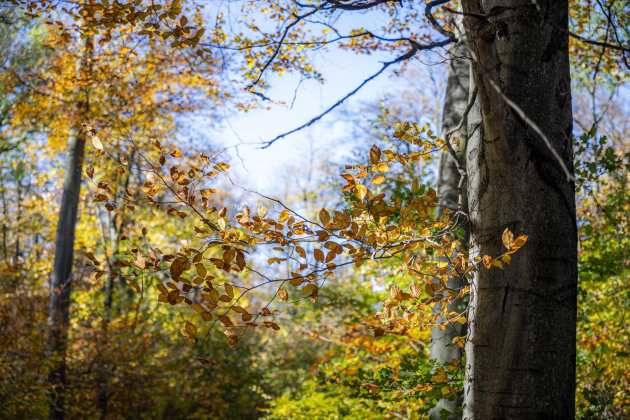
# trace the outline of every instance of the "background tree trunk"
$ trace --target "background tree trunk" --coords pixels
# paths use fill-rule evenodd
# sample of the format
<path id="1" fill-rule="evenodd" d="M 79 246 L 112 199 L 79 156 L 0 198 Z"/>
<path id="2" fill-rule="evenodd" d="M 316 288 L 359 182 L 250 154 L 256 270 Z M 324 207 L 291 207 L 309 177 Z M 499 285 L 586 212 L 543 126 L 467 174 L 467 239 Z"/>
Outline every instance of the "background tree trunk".
<path id="1" fill-rule="evenodd" d="M 70 313 L 71 275 L 74 259 L 75 230 L 80 196 L 81 178 L 85 145 L 85 132 L 79 128 L 81 122 L 87 122 L 89 114 L 89 94 L 87 86 L 83 91 L 84 99 L 78 102 L 78 108 L 75 121 L 68 134 L 67 151 L 62 199 L 56 233 L 54 266 L 50 281 L 50 307 L 47 352 L 50 362 L 50 369 L 48 375 L 48 381 L 50 386 L 49 419 L 61 420 L 65 418 L 64 399 L 66 383 L 66 364 L 65 359 L 67 347 Z M 79 73 L 81 78 L 89 79 L 90 69 L 90 52 L 92 48 L 90 35 L 85 37 L 85 53 Z"/>
<path id="2" fill-rule="evenodd" d="M 75 230 L 80 192 L 81 174 L 85 143 L 85 137 L 77 128 L 72 128 L 69 134 L 68 141 L 65 179 L 61 206 L 56 234 L 54 267 L 50 282 L 51 291 L 49 323 L 48 352 L 51 358 L 51 366 L 49 374 L 49 382 L 52 387 L 50 406 L 50 419 L 61 419 L 65 418 L 64 403 L 64 388 L 66 384 L 66 368 L 65 357 L 67 346 L 71 285 L 71 274 L 73 262 L 75 235 Z"/>
<path id="3" fill-rule="evenodd" d="M 469 317 L 469 341 L 466 346 L 467 368 L 464 396 L 464 419 L 573 419 L 575 415 L 576 312 L 577 304 L 577 234 L 575 208 L 575 189 L 542 139 L 500 96 L 491 82 L 523 110 L 529 119 L 537 124 L 549 139 L 567 167 L 572 171 L 572 125 L 568 41 L 566 31 L 568 20 L 568 2 L 560 1 L 533 4 L 517 0 L 491 1 L 464 0 L 463 6 L 466 13 L 493 14 L 489 20 L 473 16 L 466 16 L 466 27 L 473 56 L 474 79 L 478 87 L 478 106 L 469 116 L 469 127 L 482 123 L 469 140 L 467 155 L 472 254 L 496 256 L 505 251 L 500 237 L 506 227 L 518 235 L 530 235 L 526 245 L 513 256 L 511 265 L 504 264 L 504 268 L 481 269 L 473 281 Z"/>
<path id="4" fill-rule="evenodd" d="M 463 35 L 463 19 L 458 19 L 457 24 L 459 43 L 452 49 L 452 57 L 449 62 L 449 69 L 443 113 L 441 139 L 450 130 L 458 126 L 468 105 L 470 87 L 470 66 L 469 51 L 466 39 Z M 437 210 L 437 217 L 441 216 L 445 208 L 456 212 L 458 205 L 459 194 L 458 187 L 461 177 L 454 160 L 448 151 L 444 150 L 440 155 L 437 177 L 437 191 L 440 198 Z M 454 359 L 461 360 L 462 352 L 458 347 L 452 344 L 453 337 L 465 335 L 466 327 L 459 323 L 446 324 L 444 331 L 438 327 L 431 330 L 431 339 L 430 358 L 442 363 L 449 362 Z M 453 401 L 442 399 L 430 412 L 430 419 L 441 419 L 440 414 L 443 409 L 453 413 L 448 419 L 454 420 L 463 418 L 461 413 L 456 413 L 458 407 L 461 407 L 461 400 Z M 450 138 L 460 138 L 460 151 L 458 155 L 459 162 L 464 168 L 466 163 L 465 154 L 467 143 L 467 125 L 466 124 Z M 464 309 L 464 304 L 458 300 L 451 303 L 448 308 L 449 312 L 455 311 L 460 312 Z M 458 277 L 449 280 L 448 286 L 456 289 L 462 287 L 463 279 Z M 466 191 L 464 191 L 463 212 L 468 212 Z M 434 312 L 441 313 L 441 306 L 435 306 Z M 466 240 L 468 240 L 468 226 L 466 226 Z M 441 316 L 440 321 L 445 321 Z"/>

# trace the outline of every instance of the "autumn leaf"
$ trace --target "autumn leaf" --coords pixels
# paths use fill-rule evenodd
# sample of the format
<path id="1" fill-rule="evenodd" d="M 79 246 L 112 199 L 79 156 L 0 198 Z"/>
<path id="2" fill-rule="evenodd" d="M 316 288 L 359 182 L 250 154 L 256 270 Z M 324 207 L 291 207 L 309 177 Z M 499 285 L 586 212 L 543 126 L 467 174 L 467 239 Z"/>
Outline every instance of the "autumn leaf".
<path id="1" fill-rule="evenodd" d="M 432 379 L 434 381 L 440 383 L 449 381 L 448 380 L 448 375 L 446 371 L 444 369 L 440 368 L 437 371 L 437 375 L 433 376 Z"/>
<path id="2" fill-rule="evenodd" d="M 375 165 L 379 162 L 381 155 L 381 150 L 375 145 L 373 145 L 370 150 L 369 156 L 370 158 L 370 162 Z"/>
<path id="3" fill-rule="evenodd" d="M 491 256 L 485 255 L 483 258 L 483 265 L 484 265 L 486 269 L 490 269 L 492 266 L 492 264 L 493 260 Z"/>
<path id="4" fill-rule="evenodd" d="M 328 225 L 331 219 L 330 215 L 326 209 L 322 208 L 319 213 L 319 219 L 321 223 L 322 223 L 324 227 Z"/>
<path id="5" fill-rule="evenodd" d="M 184 329 L 180 330 L 183 336 L 187 337 L 187 341 L 195 343 L 198 341 L 197 338 L 197 329 L 195 325 L 189 322 L 186 322 L 185 325 Z"/>
<path id="6" fill-rule="evenodd" d="M 376 177 L 371 181 L 371 185 L 372 184 L 378 185 L 381 184 L 386 180 L 385 176 L 381 175 L 380 175 Z"/>
<path id="7" fill-rule="evenodd" d="M 289 210 L 283 210 L 280 214 L 278 219 L 278 223 L 279 221 L 281 223 L 289 219 L 290 215 L 290 214 Z"/>
<path id="8" fill-rule="evenodd" d="M 94 147 L 98 150 L 104 150 L 103 144 L 101 142 L 99 138 L 95 135 L 93 135 L 92 137 L 91 135 L 91 140 Z"/>
<path id="9" fill-rule="evenodd" d="M 279 299 L 286 302 L 288 299 L 288 293 L 286 290 L 281 287 L 280 287 L 277 292 Z"/>
<path id="10" fill-rule="evenodd" d="M 368 190 L 367 189 L 364 185 L 357 184 L 356 186 L 355 184 L 355 189 L 354 194 L 359 200 L 363 200 L 367 194 Z"/>
<path id="11" fill-rule="evenodd" d="M 456 344 L 458 348 L 464 348 L 466 343 L 466 338 L 464 337 L 459 336 L 454 338 L 453 337 L 452 343 Z M 464 317 L 464 321 L 465 323 L 465 319 Z"/>
<path id="12" fill-rule="evenodd" d="M 503 233 L 502 238 L 503 245 L 508 249 L 511 249 L 514 240 L 514 236 L 512 232 L 511 233 L 507 227 Z"/>

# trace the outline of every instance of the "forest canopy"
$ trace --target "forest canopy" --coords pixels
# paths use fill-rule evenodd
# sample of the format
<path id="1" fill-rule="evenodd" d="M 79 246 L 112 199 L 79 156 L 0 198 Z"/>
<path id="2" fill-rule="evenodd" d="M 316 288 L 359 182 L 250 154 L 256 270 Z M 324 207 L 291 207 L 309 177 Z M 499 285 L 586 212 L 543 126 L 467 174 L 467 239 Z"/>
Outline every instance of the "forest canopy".
<path id="1" fill-rule="evenodd" d="M 12 0 L 0 4 L 0 238 L 0 419 L 32 419 L 488 419 L 493 418 L 624 419 L 630 416 L 630 359 L 627 314 L 630 309 L 630 140 L 628 74 L 630 70 L 630 5 L 616 0 L 582 0 L 565 2 L 409 0 L 238 1 Z"/>

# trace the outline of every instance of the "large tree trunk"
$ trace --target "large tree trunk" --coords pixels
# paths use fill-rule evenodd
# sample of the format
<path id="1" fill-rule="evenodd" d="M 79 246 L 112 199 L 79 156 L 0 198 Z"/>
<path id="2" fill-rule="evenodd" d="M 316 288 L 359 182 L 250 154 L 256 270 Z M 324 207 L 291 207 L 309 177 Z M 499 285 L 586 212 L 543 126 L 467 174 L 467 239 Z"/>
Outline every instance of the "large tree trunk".
<path id="1" fill-rule="evenodd" d="M 465 0 L 463 6 L 466 13 L 477 14 L 465 17 L 469 43 L 474 56 L 474 78 L 478 88 L 478 107 L 469 114 L 469 127 L 482 123 L 469 140 L 467 155 L 472 254 L 496 256 L 505 251 L 500 237 L 506 227 L 518 235 L 530 235 L 526 245 L 513 256 L 511 265 L 504 264 L 504 268 L 481 269 L 473 280 L 469 317 L 469 341 L 466 346 L 467 359 L 464 398 L 464 419 L 574 419 L 575 390 L 577 281 L 577 238 L 574 183 L 568 180 L 560 164 L 528 121 L 517 113 L 498 93 L 498 89 L 518 106 L 546 135 L 566 166 L 572 171 L 572 125 L 568 41 L 566 31 L 568 20 L 568 1 L 533 3 L 520 0 L 489 1 Z M 493 15 L 489 20 L 478 17 L 487 13 Z"/>
<path id="2" fill-rule="evenodd" d="M 449 69 L 443 113 L 441 139 L 450 130 L 458 126 L 462 119 L 469 101 L 470 67 L 469 52 L 467 42 L 463 34 L 463 24 L 462 19 L 458 19 L 457 24 L 459 43 L 452 49 L 452 56 L 449 62 Z M 448 151 L 444 150 L 440 155 L 437 177 L 437 188 L 440 199 L 437 210 L 437 217 L 442 215 L 444 209 L 458 210 L 459 192 L 458 188 L 461 177 L 453 158 Z M 449 323 L 441 328 L 432 328 L 431 333 L 431 339 L 430 358 L 442 363 L 461 359 L 462 353 L 458 347 L 452 344 L 453 337 L 465 335 L 465 326 L 459 323 Z M 443 399 L 430 411 L 430 418 L 439 420 L 441 411 L 446 410 L 453 413 L 448 419 L 454 420 L 462 418 L 461 413 L 457 413 L 457 408 L 461 405 L 461 401 L 450 401 Z M 461 129 L 454 133 L 452 138 L 460 138 L 460 151 L 457 155 L 460 166 L 465 167 L 466 163 L 465 152 L 467 144 L 467 126 L 465 123 Z M 464 308 L 464 304 L 457 299 L 449 305 L 448 312 L 461 312 Z M 448 286 L 458 290 L 463 284 L 463 278 L 457 277 L 449 280 Z M 468 213 L 466 191 L 463 190 L 463 211 Z M 436 305 L 434 312 L 441 313 L 441 305 Z M 440 317 L 439 322 L 444 322 L 444 318 Z M 464 227 L 468 232 L 468 225 Z"/>

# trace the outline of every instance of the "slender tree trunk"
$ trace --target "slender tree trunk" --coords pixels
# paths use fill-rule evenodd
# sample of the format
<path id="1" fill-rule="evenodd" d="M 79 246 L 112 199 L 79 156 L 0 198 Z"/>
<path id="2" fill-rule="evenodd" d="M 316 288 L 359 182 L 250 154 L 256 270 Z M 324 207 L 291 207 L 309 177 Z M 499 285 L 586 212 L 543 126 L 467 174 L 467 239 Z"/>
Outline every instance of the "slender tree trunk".
<path id="1" fill-rule="evenodd" d="M 108 383 L 109 379 L 109 373 L 106 365 L 108 358 L 106 348 L 109 341 L 109 324 L 111 320 L 112 312 L 114 280 L 112 276 L 114 272 L 114 266 L 117 261 L 116 255 L 118 242 L 117 238 L 118 234 L 115 224 L 115 220 L 109 212 L 105 212 L 105 216 L 104 221 L 105 227 L 103 227 L 103 221 L 100 222 L 101 226 L 101 236 L 106 255 L 110 250 L 112 255 L 106 258 L 107 272 L 103 293 L 104 303 L 101 330 L 98 346 L 98 356 L 100 359 L 97 364 L 97 385 L 98 389 L 97 402 L 98 409 L 100 413 L 100 419 L 104 420 L 108 417 L 109 393 Z"/>
<path id="2" fill-rule="evenodd" d="M 469 52 L 467 42 L 463 34 L 463 19 L 457 19 L 457 25 L 459 42 L 452 51 L 452 57 L 449 62 L 449 69 L 443 113 L 442 139 L 449 130 L 458 126 L 462 119 L 469 101 L 470 67 Z M 441 216 L 445 208 L 456 212 L 458 206 L 459 192 L 458 188 L 461 177 L 454 160 L 450 154 L 445 149 L 440 155 L 437 179 L 437 188 L 440 199 L 437 210 L 437 216 Z M 458 323 L 446 324 L 443 328 L 432 328 L 431 333 L 432 340 L 430 351 L 430 358 L 442 363 L 461 360 L 462 352 L 458 347 L 452 344 L 453 337 L 465 335 L 465 326 Z M 430 412 L 430 418 L 439 420 L 441 411 L 446 410 L 452 413 L 448 418 L 453 420 L 462 418 L 461 413 L 457 413 L 457 408 L 461 406 L 461 400 L 453 401 L 442 399 Z M 465 123 L 460 130 L 452 135 L 460 139 L 460 152 L 458 156 L 459 163 L 465 168 L 465 152 L 467 144 L 467 126 Z M 457 299 L 448 306 L 448 312 L 456 311 L 461 312 L 464 308 L 464 304 Z M 460 288 L 463 284 L 463 278 L 457 277 L 449 280 L 448 286 L 455 289 Z M 465 189 L 463 195 L 463 211 L 467 212 L 467 197 Z M 435 306 L 434 313 L 441 313 L 442 306 Z M 445 318 L 441 317 L 439 322 L 443 322 Z"/>
<path id="3" fill-rule="evenodd" d="M 504 264 L 504 268 L 481 269 L 474 278 L 471 291 L 464 400 L 464 419 L 573 419 L 575 415 L 575 392 L 577 280 L 577 237 L 574 184 L 568 180 L 559 162 L 532 127 L 533 121 L 548 138 L 566 166 L 572 171 L 572 125 L 568 41 L 566 30 L 568 23 L 568 4 L 565 0 L 533 3 L 520 0 L 463 0 L 464 11 L 473 14 L 466 17 L 466 28 L 474 61 L 474 77 L 478 90 L 478 105 L 469 116 L 469 129 L 481 123 L 469 140 L 467 152 L 468 190 L 471 221 L 471 254 L 497 256 L 505 251 L 501 239 L 503 230 L 508 228 L 517 235 L 530 235 L 526 245 L 514 254 L 510 265 Z M 521 116 L 506 102 L 497 89 L 524 111 L 529 120 Z M 489 19 L 479 18 L 484 14 L 491 14 Z"/>
<path id="4" fill-rule="evenodd" d="M 52 390 L 50 405 L 50 419 L 61 419 L 65 418 L 64 403 L 64 397 L 66 381 L 66 367 L 65 358 L 67 346 L 71 287 L 71 274 L 73 262 L 75 235 L 75 229 L 80 191 L 82 162 L 84 153 L 85 139 L 78 129 L 72 128 L 69 134 L 68 141 L 65 179 L 60 212 L 56 235 L 56 242 L 54 266 L 50 283 L 51 289 L 50 294 L 51 298 L 49 322 L 48 350 L 51 357 L 51 369 L 49 375 L 49 380 Z"/>
<path id="5" fill-rule="evenodd" d="M 75 231 L 80 194 L 81 180 L 85 143 L 85 135 L 78 126 L 80 122 L 86 121 L 89 111 L 88 88 L 85 89 L 83 101 L 78 102 L 77 120 L 70 129 L 68 137 L 63 192 L 56 234 L 54 266 L 50 281 L 50 303 L 49 326 L 47 349 L 50 360 L 50 369 L 48 379 L 51 389 L 49 407 L 49 419 L 61 420 L 65 418 L 64 400 L 66 383 L 66 364 L 65 360 L 67 345 L 70 315 L 71 275 L 74 258 Z M 89 52 L 91 48 L 91 39 L 88 35 L 85 42 L 85 55 L 81 69 L 82 77 L 89 77 Z"/>

